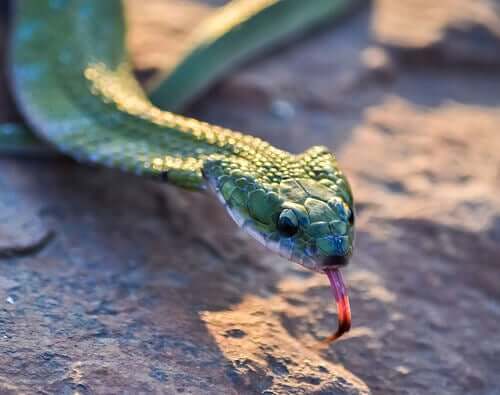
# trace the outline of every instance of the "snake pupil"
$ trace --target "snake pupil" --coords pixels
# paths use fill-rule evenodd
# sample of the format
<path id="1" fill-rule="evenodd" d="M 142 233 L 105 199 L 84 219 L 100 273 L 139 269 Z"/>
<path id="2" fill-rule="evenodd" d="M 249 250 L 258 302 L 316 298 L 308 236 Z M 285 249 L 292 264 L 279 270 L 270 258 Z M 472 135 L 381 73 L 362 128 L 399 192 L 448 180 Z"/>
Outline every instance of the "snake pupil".
<path id="1" fill-rule="evenodd" d="M 279 232 L 286 237 L 290 237 L 297 233 L 298 229 L 298 220 L 294 212 L 289 209 L 285 209 L 280 215 L 278 221 L 277 227 Z"/>

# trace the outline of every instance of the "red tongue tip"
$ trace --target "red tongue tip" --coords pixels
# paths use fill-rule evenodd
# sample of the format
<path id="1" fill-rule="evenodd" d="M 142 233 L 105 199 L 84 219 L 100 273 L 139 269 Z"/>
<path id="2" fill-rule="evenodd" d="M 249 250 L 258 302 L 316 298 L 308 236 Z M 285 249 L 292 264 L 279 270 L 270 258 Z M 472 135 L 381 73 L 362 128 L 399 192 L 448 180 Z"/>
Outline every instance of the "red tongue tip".
<path id="1" fill-rule="evenodd" d="M 340 338 L 345 333 L 349 331 L 351 327 L 351 313 L 348 295 L 341 273 L 339 269 L 327 269 L 325 272 L 330 282 L 333 295 L 337 303 L 338 317 L 338 327 L 336 332 L 322 341 L 324 343 L 329 344 Z"/>

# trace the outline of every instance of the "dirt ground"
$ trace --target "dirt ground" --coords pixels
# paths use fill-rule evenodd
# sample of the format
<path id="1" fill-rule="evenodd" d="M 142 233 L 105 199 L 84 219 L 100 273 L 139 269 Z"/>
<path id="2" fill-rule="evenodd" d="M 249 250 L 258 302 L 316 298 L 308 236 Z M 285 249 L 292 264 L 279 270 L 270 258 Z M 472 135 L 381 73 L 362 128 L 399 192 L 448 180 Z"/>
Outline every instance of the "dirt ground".
<path id="1" fill-rule="evenodd" d="M 103 169 L 81 166 L 69 160 L 0 157 L 0 393 L 78 394 L 107 393 L 226 394 L 500 394 L 500 119 L 500 1 L 488 0 L 414 0 L 402 2 L 379 0 L 369 4 L 336 26 L 332 25 L 263 56 L 231 74 L 188 110 L 192 116 L 260 136 L 280 147 L 297 153 L 315 144 L 327 145 L 336 153 L 353 186 L 358 208 L 357 249 L 351 265 L 343 272 L 349 285 L 354 329 L 331 348 L 317 350 L 317 341 L 334 330 L 336 313 L 326 277 L 308 272 L 264 250 L 234 225 L 212 195 L 188 192 Z M 139 74 L 144 81 L 157 70 L 169 68 L 183 51 L 189 29 L 221 2 L 127 0 L 127 10 L 131 24 L 130 47 Z M 0 92 L 0 121 L 19 119 L 2 76 Z M 4 47 L 8 23 L 5 11 L 0 20 L 0 37 Z"/>

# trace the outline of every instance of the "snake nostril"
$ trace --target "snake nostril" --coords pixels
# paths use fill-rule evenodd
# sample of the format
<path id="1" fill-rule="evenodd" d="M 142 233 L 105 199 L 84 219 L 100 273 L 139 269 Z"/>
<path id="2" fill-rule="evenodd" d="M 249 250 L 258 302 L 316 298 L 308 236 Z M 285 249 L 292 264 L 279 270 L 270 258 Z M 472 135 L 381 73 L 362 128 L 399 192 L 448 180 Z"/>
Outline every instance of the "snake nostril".
<path id="1" fill-rule="evenodd" d="M 325 267 L 340 267 L 345 266 L 349 263 L 349 258 L 346 256 L 326 256 L 321 264 Z"/>

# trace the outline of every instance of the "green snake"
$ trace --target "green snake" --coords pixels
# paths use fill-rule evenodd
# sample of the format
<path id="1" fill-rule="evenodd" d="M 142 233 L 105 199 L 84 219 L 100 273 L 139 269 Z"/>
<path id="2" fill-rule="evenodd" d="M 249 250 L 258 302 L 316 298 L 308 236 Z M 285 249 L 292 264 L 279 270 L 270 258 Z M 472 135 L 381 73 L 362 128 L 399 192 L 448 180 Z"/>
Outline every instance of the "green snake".
<path id="1" fill-rule="evenodd" d="M 10 80 L 15 99 L 26 123 L 37 136 L 59 151 L 82 162 L 102 165 L 191 189 L 212 189 L 233 220 L 249 234 L 269 249 L 309 269 L 328 274 L 337 303 L 339 312 L 339 329 L 328 340 L 334 340 L 350 328 L 350 311 L 347 295 L 339 269 L 347 264 L 353 252 L 354 238 L 354 203 L 350 186 L 335 157 L 326 147 L 313 147 L 298 155 L 281 150 L 258 138 L 163 110 L 153 104 L 134 77 L 125 44 L 126 23 L 121 2 L 117 0 L 20 0 L 16 4 L 10 42 Z M 163 107 L 176 108 L 185 104 L 233 65 L 247 58 L 256 52 L 320 22 L 337 16 L 353 3 L 348 0 L 240 0 L 230 4 L 200 28 L 191 51 L 175 70 L 158 83 L 151 97 Z M 3 128 L 7 143 L 14 148 L 23 144 L 36 150 L 41 146 L 16 125 Z"/>

